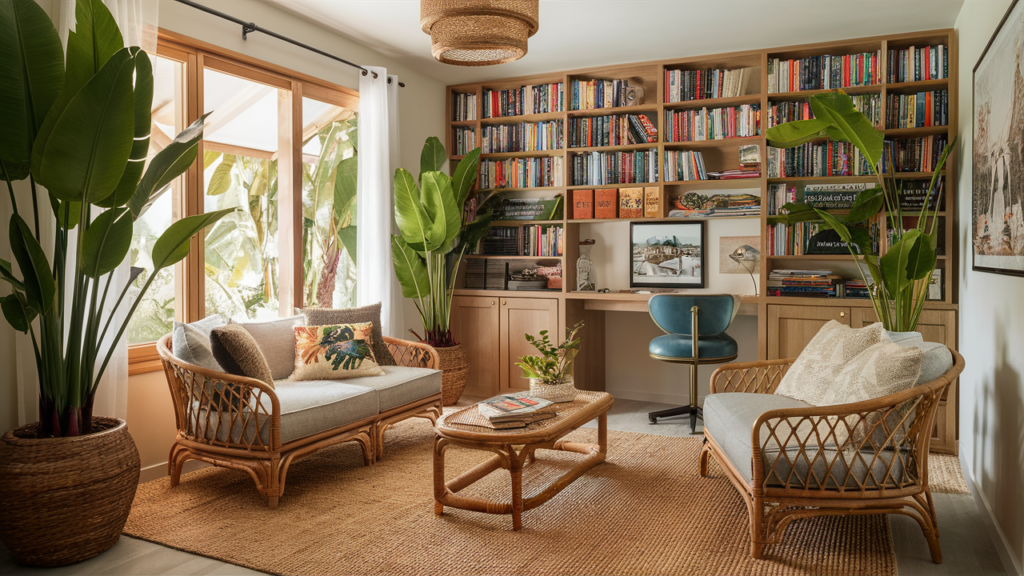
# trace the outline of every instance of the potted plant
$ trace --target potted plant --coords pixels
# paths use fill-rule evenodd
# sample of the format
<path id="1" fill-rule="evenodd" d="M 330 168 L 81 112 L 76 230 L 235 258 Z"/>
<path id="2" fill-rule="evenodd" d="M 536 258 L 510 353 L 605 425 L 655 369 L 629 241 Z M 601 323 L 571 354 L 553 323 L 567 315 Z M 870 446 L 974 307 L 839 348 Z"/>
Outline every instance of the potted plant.
<path id="1" fill-rule="evenodd" d="M 450 331 L 450 312 L 455 280 L 463 257 L 467 250 L 481 240 L 490 226 L 492 214 L 486 211 L 469 221 L 470 213 L 465 206 L 477 177 L 480 149 L 475 149 L 464 156 L 451 178 L 440 171 L 448 155 L 437 137 L 429 137 L 422 150 L 419 183 L 407 170 L 397 169 L 395 175 L 395 215 L 400 235 L 392 236 L 392 252 L 395 271 L 405 297 L 414 299 L 424 330 L 424 336 L 414 335 L 437 350 L 443 374 L 442 391 L 444 405 L 455 405 L 464 390 L 468 373 L 468 363 L 465 353 Z"/>
<path id="2" fill-rule="evenodd" d="M 0 300 L 5 322 L 31 339 L 39 384 L 39 421 L 7 432 L 0 442 L 0 538 L 20 563 L 58 567 L 103 553 L 117 541 L 127 518 L 140 473 L 139 455 L 123 420 L 93 416 L 93 398 L 114 351 L 112 346 L 125 332 L 129 318 L 156 275 L 150 275 L 133 301 L 127 296 L 142 269 L 134 269 L 125 285 L 113 285 L 113 273 L 129 252 L 135 223 L 167 185 L 195 162 L 204 122 L 201 118 L 148 161 L 153 82 L 149 56 L 138 47 L 126 48 L 114 19 L 100 0 L 77 1 L 77 30 L 68 37 L 67 63 L 54 25 L 35 1 L 0 0 L 0 37 L 11 39 L 0 44 L 0 174 L 9 193 L 12 213 L 7 229 L 15 262 L 0 260 L 0 278 L 10 284 L 11 293 Z M 153 260 L 157 271 L 186 257 L 190 238 L 232 210 L 180 218 L 154 243 Z M 31 204 L 18 203 L 12 182 L 30 178 Z M 42 238 L 39 222 L 55 218 L 55 238 Z M 109 303 L 129 308 L 124 322 L 115 319 Z"/>
<path id="3" fill-rule="evenodd" d="M 927 209 L 934 195 L 937 207 L 942 192 L 936 184 L 947 159 L 955 144 L 955 139 L 945 147 L 932 175 L 927 196 L 912 228 L 904 230 L 904 218 L 915 214 L 905 214 L 901 208 L 902 180 L 896 178 L 891 160 L 885 161 L 884 135 L 854 105 L 852 99 L 841 90 L 809 97 L 814 118 L 780 124 L 767 131 L 768 144 L 778 148 L 791 148 L 814 140 L 827 139 L 851 143 L 860 151 L 878 182 L 878 187 L 861 191 L 847 214 L 843 215 L 797 203 L 786 203 L 783 208 L 788 212 L 780 218 L 788 224 L 822 219 L 824 229 L 834 229 L 848 248 L 866 285 L 874 308 L 885 329 L 891 332 L 915 332 L 927 293 L 928 284 L 936 265 L 938 214 Z M 892 243 L 882 256 L 870 254 L 871 239 L 867 229 L 849 225 L 865 221 L 884 209 L 881 215 L 894 235 Z"/>
<path id="4" fill-rule="evenodd" d="M 563 342 L 557 346 L 552 345 L 549 339 L 547 330 L 539 331 L 540 339 L 529 334 L 525 335 L 526 340 L 540 352 L 540 356 L 527 355 L 520 358 L 516 365 L 523 369 L 523 376 L 530 381 L 531 395 L 555 402 L 570 402 L 574 400 L 578 391 L 575 387 L 572 370 L 574 360 L 579 351 L 582 339 L 576 337 L 583 326 L 583 322 L 579 322 L 574 327 L 566 329 L 566 336 Z"/>

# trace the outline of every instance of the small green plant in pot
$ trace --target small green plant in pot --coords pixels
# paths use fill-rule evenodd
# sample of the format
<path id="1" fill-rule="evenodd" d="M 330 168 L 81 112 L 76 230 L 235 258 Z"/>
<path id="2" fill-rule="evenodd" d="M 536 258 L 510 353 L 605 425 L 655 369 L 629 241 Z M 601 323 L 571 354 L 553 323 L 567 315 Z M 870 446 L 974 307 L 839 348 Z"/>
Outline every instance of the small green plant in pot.
<path id="1" fill-rule="evenodd" d="M 516 365 L 523 369 L 523 377 L 529 378 L 531 387 L 531 395 L 557 402 L 569 402 L 574 400 L 578 391 L 574 385 L 573 364 L 581 346 L 582 338 L 576 337 L 584 325 L 581 321 L 571 328 L 567 328 L 565 340 L 556 346 L 550 342 L 548 330 L 542 330 L 538 338 L 526 333 L 525 339 L 540 352 L 540 356 L 530 355 L 520 357 Z"/>

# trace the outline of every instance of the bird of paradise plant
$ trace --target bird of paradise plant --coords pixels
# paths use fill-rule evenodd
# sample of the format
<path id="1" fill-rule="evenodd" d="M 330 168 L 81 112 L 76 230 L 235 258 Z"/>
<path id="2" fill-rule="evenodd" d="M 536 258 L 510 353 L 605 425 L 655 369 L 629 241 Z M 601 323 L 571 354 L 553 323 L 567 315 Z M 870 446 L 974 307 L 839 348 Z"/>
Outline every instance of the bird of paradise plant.
<path id="1" fill-rule="evenodd" d="M 912 331 L 916 329 L 927 293 L 928 283 L 937 264 L 936 250 L 938 223 L 937 213 L 928 211 L 929 204 L 939 205 L 942 189 L 936 185 L 948 157 L 955 145 L 955 139 L 945 147 L 934 169 L 925 201 L 918 214 L 915 226 L 907 231 L 903 227 L 905 214 L 900 206 L 902 183 L 895 175 L 891 157 L 885 162 L 884 134 L 874 127 L 869 119 L 855 107 L 851 98 L 841 90 L 812 96 L 809 99 L 814 118 L 780 124 L 766 131 L 769 145 L 779 148 L 790 148 L 821 139 L 849 142 L 863 155 L 879 186 L 860 192 L 847 215 L 837 215 L 825 210 L 797 203 L 787 203 L 781 220 L 789 224 L 822 219 L 822 228 L 835 230 L 849 249 L 865 284 L 870 286 L 869 294 L 876 313 L 886 329 L 892 331 Z M 882 208 L 889 228 L 893 233 L 893 242 L 882 256 L 870 254 L 870 238 L 867 229 L 849 226 L 861 222 L 879 213 Z"/>

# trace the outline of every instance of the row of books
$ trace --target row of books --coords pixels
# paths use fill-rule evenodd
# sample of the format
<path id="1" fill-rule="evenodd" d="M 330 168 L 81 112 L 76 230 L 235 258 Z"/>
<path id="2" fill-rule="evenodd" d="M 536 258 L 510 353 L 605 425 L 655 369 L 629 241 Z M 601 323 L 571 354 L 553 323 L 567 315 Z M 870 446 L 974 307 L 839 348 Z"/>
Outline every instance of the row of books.
<path id="1" fill-rule="evenodd" d="M 642 150 L 617 152 L 590 152 L 574 154 L 572 160 L 572 168 L 571 185 L 590 185 L 621 184 L 658 182 L 658 154 L 657 149 Z"/>
<path id="2" fill-rule="evenodd" d="M 493 207 L 493 220 L 501 221 L 506 220 L 548 220 L 561 219 L 563 211 L 561 209 L 562 196 L 558 195 L 553 198 L 512 198 L 502 197 L 496 202 L 489 202 Z"/>
<path id="3" fill-rule="evenodd" d="M 477 95 L 474 93 L 452 93 L 452 101 L 453 109 L 452 118 L 453 121 L 467 121 L 476 120 L 477 106 Z"/>
<path id="4" fill-rule="evenodd" d="M 666 150 L 665 155 L 665 177 L 667 181 L 680 181 L 703 180 L 709 179 L 703 159 L 703 155 L 700 151 L 688 150 Z"/>
<path id="5" fill-rule="evenodd" d="M 729 138 L 756 136 L 760 134 L 760 104 L 753 104 L 713 109 L 669 110 L 665 111 L 665 131 L 668 142 L 680 142 L 714 140 Z"/>
<path id="6" fill-rule="evenodd" d="M 492 259 L 468 258 L 465 262 L 464 288 L 471 289 L 504 290 L 508 288 L 508 276 L 509 262 Z"/>
<path id="7" fill-rule="evenodd" d="M 627 99 L 626 91 L 629 87 L 628 80 L 623 79 L 609 80 L 574 80 L 570 82 L 570 110 L 586 110 L 603 108 L 627 106 L 633 103 Z"/>
<path id="8" fill-rule="evenodd" d="M 887 57 L 887 82 L 909 82 L 948 78 L 948 46 L 941 45 L 921 47 L 911 47 L 904 49 L 889 49 Z"/>
<path id="9" fill-rule="evenodd" d="M 751 72 L 748 68 L 730 70 L 718 69 L 694 70 L 665 70 L 664 102 L 669 103 L 704 99 L 737 97 L 743 94 L 744 87 Z"/>
<path id="10" fill-rule="evenodd" d="M 777 125 L 793 121 L 811 119 L 815 117 L 810 107 L 809 101 L 805 100 L 798 102 L 784 101 L 772 103 L 768 111 L 768 128 L 773 127 Z M 881 126 L 881 94 L 850 95 L 856 109 L 863 113 L 875 126 Z"/>
<path id="11" fill-rule="evenodd" d="M 803 177 L 846 176 L 868 175 L 872 173 L 867 161 L 852 143 L 829 141 L 822 143 L 808 143 L 788 149 L 768 148 L 767 169 L 768 178 Z"/>
<path id="12" fill-rule="evenodd" d="M 555 120 L 528 123 L 492 125 L 485 125 L 482 129 L 483 142 L 482 147 L 482 154 L 492 153 L 555 150 L 564 148 L 563 133 L 563 122 L 560 118 Z"/>
<path id="13" fill-rule="evenodd" d="M 570 118 L 569 125 L 569 137 L 570 147 L 584 147 L 615 146 L 633 144 L 655 143 L 658 139 L 658 129 L 647 115 L 639 114 L 621 114 L 615 115 Z"/>
<path id="14" fill-rule="evenodd" d="M 875 184 L 861 183 L 843 183 L 839 184 L 818 184 L 805 186 L 803 190 L 803 203 L 816 208 L 828 210 L 848 210 L 852 207 L 860 193 L 870 188 L 876 188 Z"/>
<path id="15" fill-rule="evenodd" d="M 454 147 L 454 153 L 457 155 L 464 155 L 476 148 L 476 136 L 475 129 L 466 127 L 455 127 L 453 135 Z"/>
<path id="16" fill-rule="evenodd" d="M 857 196 L 867 189 L 874 188 L 876 184 L 862 183 L 837 183 L 835 184 L 814 184 L 804 186 L 799 196 L 796 186 L 783 184 L 770 184 L 768 188 L 767 204 L 766 209 L 769 216 L 784 214 L 783 206 L 788 203 L 803 203 L 816 208 L 831 210 L 843 210 L 852 208 Z M 940 178 L 934 191 L 929 192 L 930 181 L 924 180 L 906 180 L 901 182 L 899 205 L 902 210 L 911 212 L 922 209 L 927 201 L 928 210 L 941 210 L 939 202 L 945 184 Z"/>
<path id="17" fill-rule="evenodd" d="M 526 85 L 516 88 L 501 90 L 492 90 L 484 89 L 483 94 L 483 118 L 504 117 L 564 111 L 563 83 L 559 83 L 532 85 Z"/>
<path id="18" fill-rule="evenodd" d="M 774 58 L 768 60 L 768 93 L 779 93 L 821 89 L 834 89 L 855 86 L 878 84 L 880 80 L 879 61 L 881 55 L 877 52 L 865 52 L 865 53 L 845 55 L 821 55 L 798 59 L 784 59 Z"/>
<path id="19" fill-rule="evenodd" d="M 897 129 L 948 125 L 948 90 L 940 90 L 910 94 L 892 94 L 888 95 L 886 127 Z"/>
<path id="20" fill-rule="evenodd" d="M 902 180 L 902 188 L 900 192 L 900 206 L 903 211 L 919 211 L 927 203 L 927 210 L 942 210 L 944 202 L 944 179 L 938 178 L 935 190 L 929 190 L 930 180 Z"/>
<path id="21" fill-rule="evenodd" d="M 485 159 L 480 164 L 480 173 L 477 185 L 482 189 L 551 187 L 563 185 L 563 159 L 559 156 L 554 157 L 495 159 Z"/>
<path id="22" fill-rule="evenodd" d="M 882 161 L 883 171 L 888 172 L 893 169 L 897 172 L 933 172 L 947 143 L 947 135 L 937 135 L 915 138 L 892 140 L 885 140 Z"/>
<path id="23" fill-rule="evenodd" d="M 660 217 L 660 189 L 656 187 L 636 187 L 615 189 L 573 190 L 573 206 L 572 219 L 577 220 L 625 218 L 655 218 Z"/>
<path id="24" fill-rule="evenodd" d="M 564 232 L 562 226 L 556 225 L 530 225 L 526 226 L 492 226 L 488 231 L 482 242 L 481 248 L 484 255 L 515 256 L 560 257 L 564 254 Z"/>
<path id="25" fill-rule="evenodd" d="M 842 278 L 832 274 L 831 270 L 790 270 L 780 269 L 771 271 L 768 277 L 766 294 L 770 296 L 826 297 L 838 297 L 837 286 L 842 284 Z"/>
<path id="26" fill-rule="evenodd" d="M 766 243 L 768 250 L 768 255 L 772 256 L 793 255 L 805 255 L 807 248 L 807 241 L 813 236 L 823 230 L 821 222 L 801 222 L 793 224 L 778 223 L 768 225 L 766 232 Z"/>

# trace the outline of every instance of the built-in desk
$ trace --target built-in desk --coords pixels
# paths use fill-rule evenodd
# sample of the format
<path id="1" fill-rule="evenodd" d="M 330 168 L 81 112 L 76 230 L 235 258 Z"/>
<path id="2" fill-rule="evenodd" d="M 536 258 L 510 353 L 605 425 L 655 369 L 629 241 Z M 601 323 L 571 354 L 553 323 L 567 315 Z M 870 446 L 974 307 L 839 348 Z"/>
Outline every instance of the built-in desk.
<path id="1" fill-rule="evenodd" d="M 590 292 L 567 292 L 564 297 L 569 300 L 583 300 L 585 310 L 648 312 L 648 300 L 655 294 L 648 294 L 613 292 L 604 293 Z M 738 314 L 757 316 L 759 297 L 755 295 L 740 295 L 741 305 Z M 685 292 L 681 294 L 694 295 L 702 295 L 698 292 Z"/>

